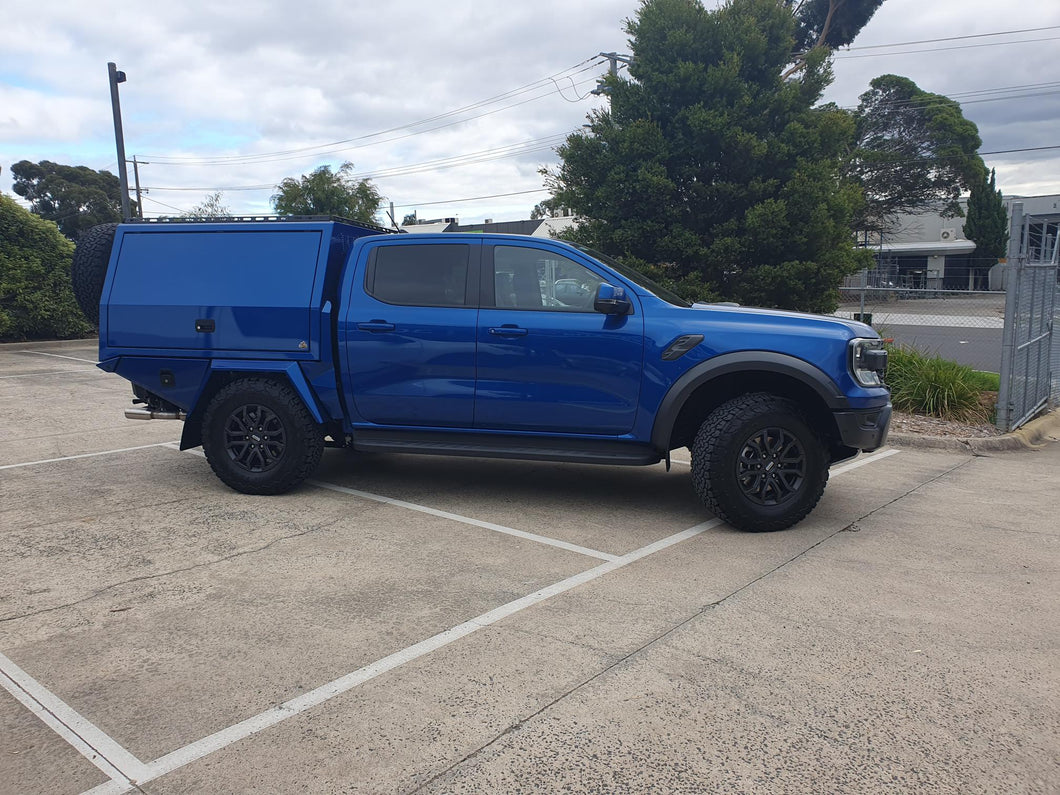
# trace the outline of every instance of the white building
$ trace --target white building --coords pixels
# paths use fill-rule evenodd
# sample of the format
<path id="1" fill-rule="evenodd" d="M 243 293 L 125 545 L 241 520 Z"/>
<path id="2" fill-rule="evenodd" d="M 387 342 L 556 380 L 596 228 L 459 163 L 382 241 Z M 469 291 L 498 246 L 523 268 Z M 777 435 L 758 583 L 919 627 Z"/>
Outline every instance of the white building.
<path id="1" fill-rule="evenodd" d="M 938 290 L 975 290 L 1002 289 L 1000 270 L 996 260 L 974 256 L 975 244 L 968 239 L 964 231 L 965 217 L 945 218 L 930 213 L 922 215 L 905 215 L 898 218 L 895 231 L 870 238 L 865 246 L 876 253 L 878 266 L 866 275 L 867 286 Z M 1050 246 L 1055 246 L 1060 220 L 1060 194 L 1027 197 L 1011 196 L 1003 199 L 1010 213 L 1013 202 L 1022 202 L 1024 215 L 1033 215 L 1037 219 L 1030 232 L 1030 246 L 1034 255 Z M 861 286 L 861 275 L 849 278 L 847 286 Z M 967 209 L 967 199 L 961 199 L 962 211 Z"/>

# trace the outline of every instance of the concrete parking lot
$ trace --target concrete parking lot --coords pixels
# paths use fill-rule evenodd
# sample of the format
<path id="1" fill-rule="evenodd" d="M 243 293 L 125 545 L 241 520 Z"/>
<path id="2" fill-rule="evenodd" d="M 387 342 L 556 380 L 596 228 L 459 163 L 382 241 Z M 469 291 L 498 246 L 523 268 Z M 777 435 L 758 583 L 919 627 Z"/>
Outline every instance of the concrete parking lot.
<path id="1" fill-rule="evenodd" d="M 314 481 L 282 497 L 249 497 L 224 488 L 199 454 L 175 450 L 180 423 L 125 421 L 128 384 L 93 368 L 95 345 L 88 342 L 0 347 L 0 793 L 408 792 L 1060 792 L 1060 445 L 993 455 L 892 448 L 837 466 L 818 510 L 791 531 L 741 534 L 714 520 L 693 495 L 687 465 L 623 468 L 327 452 Z"/>

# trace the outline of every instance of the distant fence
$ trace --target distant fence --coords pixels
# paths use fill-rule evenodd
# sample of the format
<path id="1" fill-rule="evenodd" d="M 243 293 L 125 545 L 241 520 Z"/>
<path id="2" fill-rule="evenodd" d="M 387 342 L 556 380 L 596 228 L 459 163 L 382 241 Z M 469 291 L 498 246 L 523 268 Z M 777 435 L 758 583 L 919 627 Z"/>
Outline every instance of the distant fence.
<path id="1" fill-rule="evenodd" d="M 916 289 L 893 287 L 867 287 L 863 288 L 841 288 L 841 303 L 836 314 L 842 317 L 855 318 L 862 316 L 884 337 L 929 353 L 934 353 L 980 370 L 1000 372 L 1003 335 L 1005 321 L 1005 293 Z"/>

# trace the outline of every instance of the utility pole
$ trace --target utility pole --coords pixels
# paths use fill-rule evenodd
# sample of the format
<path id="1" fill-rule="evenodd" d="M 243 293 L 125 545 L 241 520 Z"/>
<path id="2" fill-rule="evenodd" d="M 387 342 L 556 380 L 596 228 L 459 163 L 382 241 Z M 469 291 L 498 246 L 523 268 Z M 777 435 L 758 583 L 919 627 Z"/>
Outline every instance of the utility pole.
<path id="1" fill-rule="evenodd" d="M 108 62 L 109 81 L 115 132 L 115 136 L 121 193 L 122 220 L 126 221 L 130 219 L 129 196 L 129 187 L 119 99 L 118 84 L 126 81 L 126 74 L 122 71 L 118 71 L 114 62 Z"/>
<path id="2" fill-rule="evenodd" d="M 618 64 L 622 63 L 627 66 L 631 65 L 634 57 L 630 56 L 620 55 L 616 52 L 604 53 L 602 52 L 597 55 L 608 59 L 610 64 L 609 71 L 609 76 L 617 76 L 618 72 Z M 589 93 L 596 95 L 602 95 L 608 93 L 608 90 L 601 80 L 599 85 Z"/>
<path id="3" fill-rule="evenodd" d="M 142 201 L 142 195 L 138 170 L 138 165 L 142 164 L 147 165 L 151 163 L 144 161 L 138 161 L 136 155 L 134 155 L 132 161 L 134 168 L 134 178 L 137 207 L 137 216 L 141 219 L 143 218 Z M 146 188 L 142 192 L 147 193 Z"/>

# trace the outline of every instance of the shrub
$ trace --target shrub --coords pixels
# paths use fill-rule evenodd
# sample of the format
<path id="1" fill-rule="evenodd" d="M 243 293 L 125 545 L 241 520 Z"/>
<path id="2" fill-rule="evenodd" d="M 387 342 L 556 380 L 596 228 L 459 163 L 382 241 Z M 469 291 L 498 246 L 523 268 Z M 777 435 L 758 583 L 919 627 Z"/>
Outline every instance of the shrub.
<path id="1" fill-rule="evenodd" d="M 938 356 L 930 356 L 913 348 L 893 345 L 889 350 L 887 382 L 891 389 L 893 406 L 898 410 L 965 422 L 986 422 L 990 411 L 981 401 L 982 381 L 971 368 Z"/>
<path id="2" fill-rule="evenodd" d="M 0 195 L 0 340 L 8 341 L 29 339 L 82 337 L 91 333 L 93 328 L 84 317 L 74 300 L 70 279 L 73 244 L 61 234 L 55 224 L 44 220 L 26 210 L 8 197 Z"/>

